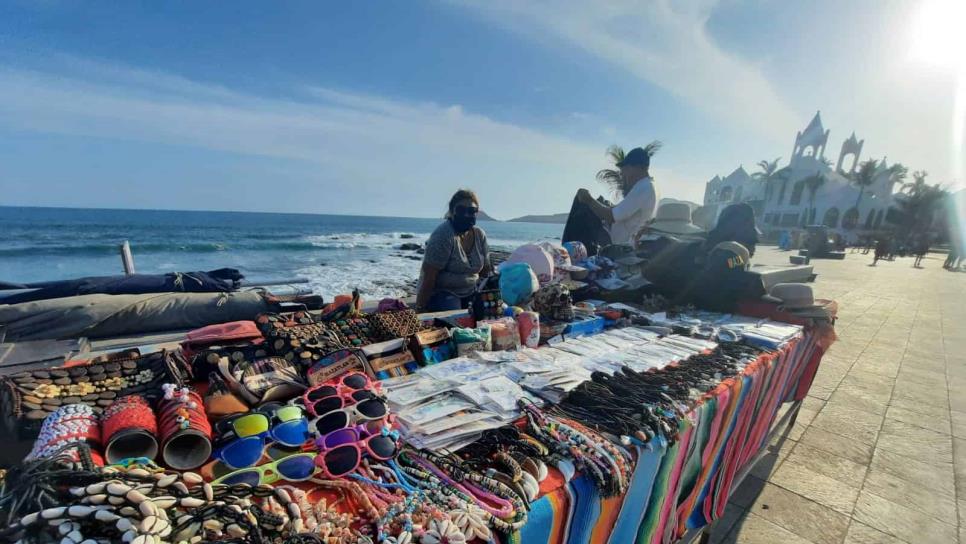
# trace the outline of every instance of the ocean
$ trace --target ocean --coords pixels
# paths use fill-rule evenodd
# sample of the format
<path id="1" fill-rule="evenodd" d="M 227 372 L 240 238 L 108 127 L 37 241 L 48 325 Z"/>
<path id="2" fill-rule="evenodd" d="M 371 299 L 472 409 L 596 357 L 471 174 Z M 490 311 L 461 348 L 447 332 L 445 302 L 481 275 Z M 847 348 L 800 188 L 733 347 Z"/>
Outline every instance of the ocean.
<path id="1" fill-rule="evenodd" d="M 442 220 L 433 219 L 270 213 L 7 207 L 0 206 L 0 281 L 31 282 L 123 273 L 118 247 L 125 239 L 130 242 L 137 273 L 208 270 L 224 267 L 238 268 L 250 281 L 307 279 L 312 289 L 326 298 L 358 288 L 366 299 L 408 295 L 419 272 L 421 255 L 397 249 L 402 243 L 423 243 Z M 510 250 L 530 241 L 559 240 L 564 225 L 480 221 L 479 226 L 486 231 L 491 248 Z"/>

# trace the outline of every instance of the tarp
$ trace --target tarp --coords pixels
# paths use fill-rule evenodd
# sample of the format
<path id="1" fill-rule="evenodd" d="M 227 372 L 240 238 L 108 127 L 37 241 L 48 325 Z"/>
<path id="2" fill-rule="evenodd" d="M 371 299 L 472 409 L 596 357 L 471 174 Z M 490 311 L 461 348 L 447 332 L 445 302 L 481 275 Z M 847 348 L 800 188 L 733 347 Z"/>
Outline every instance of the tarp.
<path id="1" fill-rule="evenodd" d="M 164 331 L 172 331 L 197 328 L 216 323 L 253 319 L 260 313 L 272 311 L 272 307 L 257 290 L 231 293 L 170 293 L 127 295 L 87 295 L 0 306 L 0 341 L 8 342 L 49 339 L 62 339 L 78 337 L 101 338 Z"/>
<path id="2" fill-rule="evenodd" d="M 34 289 L 30 291 L 6 295 L 0 290 L 0 303 L 11 304 L 83 295 L 100 294 L 118 295 L 131 294 L 189 292 L 221 292 L 234 291 L 244 276 L 237 270 L 229 267 L 205 272 L 177 272 L 165 274 L 143 274 L 88 277 L 70 280 L 33 283 L 12 287 Z"/>

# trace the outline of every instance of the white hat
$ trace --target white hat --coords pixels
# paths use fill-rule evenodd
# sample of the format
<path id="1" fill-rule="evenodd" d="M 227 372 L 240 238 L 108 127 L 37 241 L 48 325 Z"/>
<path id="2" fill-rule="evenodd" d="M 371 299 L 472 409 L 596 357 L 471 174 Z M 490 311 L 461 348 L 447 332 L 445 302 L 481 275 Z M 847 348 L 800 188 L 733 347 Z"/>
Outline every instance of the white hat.
<path id="1" fill-rule="evenodd" d="M 829 317 L 827 307 L 832 303 L 828 301 L 815 301 L 811 286 L 799 283 L 779 283 L 772 287 L 768 296 L 770 300 L 777 299 L 781 301 L 779 309 L 803 317 Z"/>
<path id="2" fill-rule="evenodd" d="M 694 224 L 691 219 L 691 209 L 689 205 L 685 203 L 674 202 L 661 205 L 658 209 L 654 221 L 647 225 L 647 229 L 658 231 L 665 233 L 683 235 L 691 235 L 705 232 L 701 228 Z"/>

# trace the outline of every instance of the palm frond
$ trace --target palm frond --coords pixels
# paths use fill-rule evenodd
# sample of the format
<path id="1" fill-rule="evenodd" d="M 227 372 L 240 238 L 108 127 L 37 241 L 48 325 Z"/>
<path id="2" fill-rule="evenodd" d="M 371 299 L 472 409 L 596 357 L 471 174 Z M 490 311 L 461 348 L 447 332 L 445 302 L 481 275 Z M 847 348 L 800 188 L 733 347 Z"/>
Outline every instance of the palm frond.
<path id="1" fill-rule="evenodd" d="M 663 146 L 662 142 L 658 140 L 654 140 L 649 143 L 643 148 L 648 157 L 653 157 L 656 152 L 660 150 Z"/>

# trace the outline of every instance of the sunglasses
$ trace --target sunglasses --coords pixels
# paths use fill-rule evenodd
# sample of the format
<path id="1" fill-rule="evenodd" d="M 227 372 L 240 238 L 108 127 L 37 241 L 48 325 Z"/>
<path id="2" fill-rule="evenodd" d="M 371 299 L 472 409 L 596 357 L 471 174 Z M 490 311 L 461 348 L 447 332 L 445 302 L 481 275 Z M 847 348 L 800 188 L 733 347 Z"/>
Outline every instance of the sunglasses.
<path id="1" fill-rule="evenodd" d="M 457 215 L 468 216 L 476 216 L 479 211 L 479 207 L 467 206 L 455 206 L 454 211 Z"/>
<path id="2" fill-rule="evenodd" d="M 357 469 L 360 464 L 364 454 L 383 461 L 391 459 L 395 456 L 398 450 L 397 441 L 398 434 L 387 429 L 377 434 L 364 438 L 360 438 L 360 431 L 356 428 L 346 428 L 333 433 L 316 441 L 320 448 L 320 452 L 316 456 L 314 462 L 317 469 L 324 478 L 338 478 L 344 476 Z"/>
<path id="3" fill-rule="evenodd" d="M 267 439 L 289 447 L 299 447 L 310 438 L 308 421 L 301 406 L 293 405 L 284 405 L 276 403 L 269 403 L 258 408 L 252 412 L 223 419 L 216 423 L 215 429 L 219 437 L 218 443 L 225 444 L 215 451 L 213 457 L 232 468 L 239 469 L 252 466 L 260 459 Z"/>
<path id="4" fill-rule="evenodd" d="M 372 390 L 377 387 L 365 374 L 357 373 L 351 373 L 334 382 L 328 382 L 311 388 L 302 396 L 302 402 L 311 415 L 321 415 L 361 401 L 377 397 Z"/>
<path id="5" fill-rule="evenodd" d="M 324 436 L 331 432 L 349 427 L 355 423 L 383 419 L 389 415 L 388 406 L 384 400 L 378 398 L 368 399 L 348 407 L 331 411 L 310 421 L 308 425 L 310 433 L 320 437 Z"/>
<path id="6" fill-rule="evenodd" d="M 316 453 L 297 453 L 260 466 L 233 471 L 213 481 L 212 483 L 230 485 L 247 484 L 253 487 L 259 485 L 270 485 L 282 480 L 293 482 L 299 482 L 307 480 L 312 477 L 316 470 L 315 463 Z"/>

